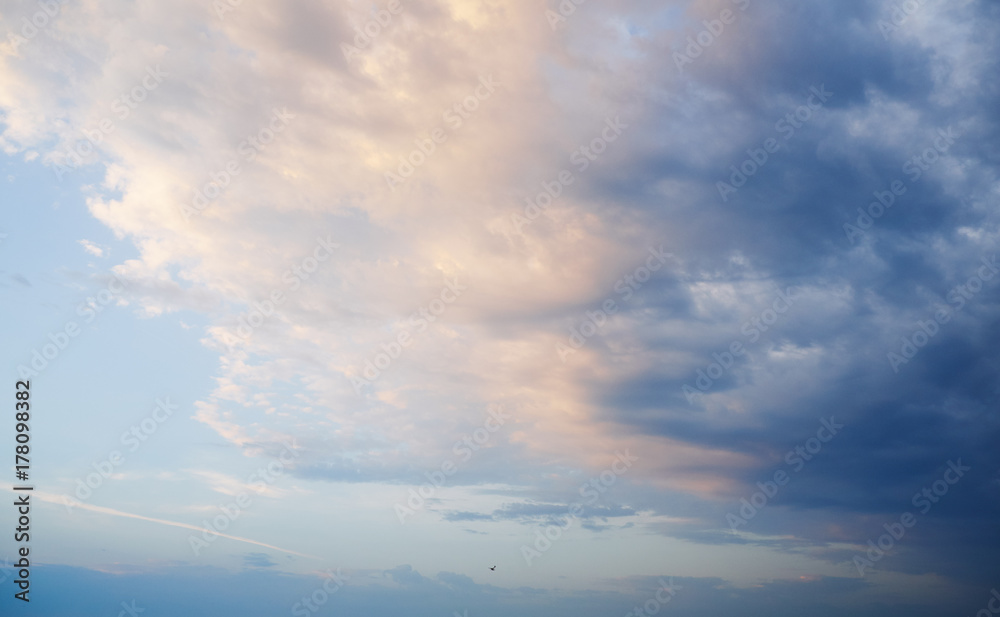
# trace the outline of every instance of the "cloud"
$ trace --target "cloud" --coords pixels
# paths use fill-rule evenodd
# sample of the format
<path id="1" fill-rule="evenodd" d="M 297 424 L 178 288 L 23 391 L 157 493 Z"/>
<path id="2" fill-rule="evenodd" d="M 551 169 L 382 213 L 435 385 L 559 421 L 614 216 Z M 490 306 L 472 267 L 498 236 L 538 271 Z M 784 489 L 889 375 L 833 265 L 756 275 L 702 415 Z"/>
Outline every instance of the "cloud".
<path id="1" fill-rule="evenodd" d="M 3 150 L 39 153 L 52 168 L 107 116 L 115 123 L 83 165 L 104 165 L 105 184 L 87 193 L 92 216 L 137 246 L 138 256 L 117 266 L 135 285 L 127 300 L 145 316 L 194 309 L 211 321 L 202 341 L 220 357 L 215 389 L 198 404 L 196 419 L 251 455 L 261 455 L 293 435 L 304 453 L 292 472 L 311 479 L 419 484 L 448 461 L 459 468 L 450 485 L 503 484 L 518 505 L 446 512 L 447 522 L 538 521 L 561 514 L 566 495 L 607 468 L 618 449 L 632 448 L 641 459 L 591 517 L 610 519 L 645 512 L 692 522 L 651 526 L 653 531 L 714 545 L 727 514 L 785 463 L 786 452 L 813 436 L 820 418 L 835 416 L 847 426 L 752 522 L 754 534 L 811 546 L 838 562 L 848 554 L 828 543 L 859 545 L 902 510 L 951 457 L 964 456 L 977 470 L 928 518 L 925 538 L 908 540 L 906 560 L 885 560 L 884 568 L 984 581 L 995 575 L 982 550 L 997 545 L 994 511 L 977 507 L 996 468 L 998 280 L 984 281 L 976 294 L 965 288 L 996 249 L 997 9 L 982 2 L 929 3 L 888 38 L 877 25 L 891 16 L 892 3 L 871 1 L 748 3 L 735 22 L 682 73 L 671 59 L 728 3 L 587 2 L 553 32 L 538 4 L 411 4 L 357 57 L 345 58 L 340 48 L 369 17 L 368 6 L 290 5 L 271 0 L 243 6 L 206 26 L 204 5 L 66 4 L 53 33 L 2 61 Z M 945 308 L 949 318 L 896 373 L 888 357 Z M 111 105 L 153 67 L 166 71 L 164 81 L 124 115 Z M 459 443 L 483 427 L 490 404 L 509 408 L 513 419 L 466 456 Z M 656 272 L 643 272 L 651 247 L 673 254 Z M 419 573 L 390 570 L 393 580 L 423 585 Z M 221 491 L 238 490 L 231 478 L 203 476 Z M 467 289 L 451 303 L 441 294 L 456 280 Z M 882 202 L 895 181 L 904 186 L 889 208 Z M 786 311 L 775 308 L 790 288 L 799 292 Z M 617 118 L 626 126 L 612 142 L 606 129 Z M 957 137 L 945 148 L 934 143 L 952 128 Z M 563 361 L 557 349 L 584 340 Z M 741 186 L 723 199 L 720 182 Z M 324 240 L 340 246 L 320 260 Z M 385 172 L 407 176 L 391 187 Z M 856 237 L 844 224 L 868 227 Z"/>
<path id="2" fill-rule="evenodd" d="M 23 286 L 28 287 L 32 287 L 31 282 L 23 276 L 19 274 L 9 274 L 9 278 Z"/>
<path id="3" fill-rule="evenodd" d="M 450 522 L 489 522 L 512 521 L 531 526 L 547 526 L 552 525 L 565 526 L 568 519 L 580 519 L 582 528 L 595 532 L 632 528 L 636 524 L 631 521 L 618 525 L 602 524 L 613 518 L 628 517 L 639 517 L 641 513 L 627 506 L 614 505 L 602 506 L 581 506 L 582 510 L 575 514 L 571 510 L 569 505 L 526 503 L 508 503 L 488 514 L 464 511 L 444 511 L 441 516 L 443 520 Z"/>
<path id="4" fill-rule="evenodd" d="M 273 561 L 267 553 L 249 553 L 244 556 L 243 560 L 244 566 L 255 568 L 269 568 L 277 566 L 277 562 Z"/>
<path id="5" fill-rule="evenodd" d="M 109 253 L 109 249 L 100 247 L 86 239 L 84 239 L 79 241 L 79 243 L 84 249 L 88 253 L 97 257 L 104 257 Z"/>
<path id="6" fill-rule="evenodd" d="M 383 574 L 398 584 L 405 587 L 410 586 L 420 585 L 424 583 L 428 580 L 416 571 L 409 565 L 402 565 L 386 571 Z"/>
<path id="7" fill-rule="evenodd" d="M 248 543 L 302 557 L 318 559 L 314 556 L 282 548 L 250 539 L 219 532 L 213 528 L 207 532 L 203 527 L 125 512 L 116 509 L 80 502 L 65 496 L 56 495 L 38 491 L 31 493 L 41 501 L 71 508 L 79 508 L 86 511 L 112 516 L 130 518 L 170 526 L 188 529 L 201 533 L 208 533 L 212 536 L 222 537 L 236 541 Z M 12 485 L 0 487 L 13 492 Z"/>

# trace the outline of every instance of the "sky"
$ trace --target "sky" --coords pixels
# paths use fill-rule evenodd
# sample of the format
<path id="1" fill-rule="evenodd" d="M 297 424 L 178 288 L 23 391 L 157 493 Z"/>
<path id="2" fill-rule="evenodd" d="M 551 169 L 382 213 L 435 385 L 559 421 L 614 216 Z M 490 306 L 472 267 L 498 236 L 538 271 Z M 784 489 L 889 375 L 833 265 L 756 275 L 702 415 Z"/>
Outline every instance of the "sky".
<path id="1" fill-rule="evenodd" d="M 750 615 L 964 616 L 994 614 L 1000 600 L 1000 452 L 1000 276 L 1000 5 L 986 0 L 508 0 L 197 0 L 0 0 L 0 331 L 9 410 L 0 426 L 5 469 L 0 480 L 0 604 L 4 615 L 410 615 L 599 617 Z M 17 435 L 28 435 L 28 478 L 15 477 Z M 28 494 L 29 539 L 18 539 L 19 505 Z M 15 404 L 26 399 L 31 413 L 20 429 Z"/>

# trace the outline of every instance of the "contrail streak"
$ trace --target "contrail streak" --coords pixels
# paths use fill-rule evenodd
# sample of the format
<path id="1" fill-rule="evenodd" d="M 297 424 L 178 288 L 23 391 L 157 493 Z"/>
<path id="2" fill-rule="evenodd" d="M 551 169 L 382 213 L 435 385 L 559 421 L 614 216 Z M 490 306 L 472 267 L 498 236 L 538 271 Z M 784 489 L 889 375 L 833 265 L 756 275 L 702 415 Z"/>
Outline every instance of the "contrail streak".
<path id="1" fill-rule="evenodd" d="M 81 508 L 81 509 L 104 514 L 135 519 L 202 532 L 204 528 L 193 525 L 124 512 L 110 508 L 74 501 L 71 506 Z M 222 537 L 263 547 L 311 559 L 321 559 L 320 557 L 282 548 L 254 540 L 215 531 L 210 532 Z M 40 491 L 30 491 L 30 494 L 40 501 L 65 505 L 67 497 L 52 494 Z M 13 492 L 13 485 L 7 484 L 2 487 Z M 20 492 L 23 496 L 26 492 Z"/>

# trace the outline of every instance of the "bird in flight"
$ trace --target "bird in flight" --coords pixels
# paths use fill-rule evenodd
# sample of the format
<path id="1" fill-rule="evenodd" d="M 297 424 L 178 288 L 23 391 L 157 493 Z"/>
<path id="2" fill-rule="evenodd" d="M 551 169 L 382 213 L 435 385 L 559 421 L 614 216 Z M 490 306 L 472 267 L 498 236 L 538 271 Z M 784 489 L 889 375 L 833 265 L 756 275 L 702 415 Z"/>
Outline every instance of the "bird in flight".
<path id="1" fill-rule="evenodd" d="M 495 570 L 497 566 L 495 564 L 493 567 L 489 568 L 491 571 L 495 571 Z"/>

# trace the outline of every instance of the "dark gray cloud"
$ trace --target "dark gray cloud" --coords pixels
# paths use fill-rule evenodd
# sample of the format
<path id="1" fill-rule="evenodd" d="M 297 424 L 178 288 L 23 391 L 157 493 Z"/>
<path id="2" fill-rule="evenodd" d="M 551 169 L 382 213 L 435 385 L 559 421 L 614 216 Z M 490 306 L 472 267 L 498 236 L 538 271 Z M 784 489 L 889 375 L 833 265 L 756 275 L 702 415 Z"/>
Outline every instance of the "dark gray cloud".
<path id="1" fill-rule="evenodd" d="M 245 566 L 256 568 L 267 568 L 277 566 L 277 562 L 273 561 L 268 554 L 262 553 L 250 553 L 244 556 L 243 561 Z"/>
<path id="2" fill-rule="evenodd" d="M 997 255 L 997 138 L 1000 134 L 1000 9 L 988 1 L 928 6 L 886 37 L 878 24 L 890 18 L 894 3 L 859 0 L 841 3 L 757 2 L 682 74 L 663 59 L 685 46 L 683 35 L 650 36 L 642 60 L 646 80 L 634 88 L 645 106 L 627 154 L 587 175 L 572 191 L 602 217 L 619 218 L 622 208 L 643 221 L 646 239 L 664 242 L 684 266 L 651 282 L 625 310 L 637 322 L 627 354 L 642 352 L 664 360 L 628 376 L 590 382 L 592 400 L 603 409 L 603 418 L 642 433 L 747 455 L 757 462 L 741 469 L 724 463 L 703 470 L 738 480 L 742 490 L 724 507 L 666 496 L 624 502 L 635 508 L 651 505 L 658 513 L 694 515 L 702 525 L 665 527 L 664 532 L 702 543 L 757 543 L 790 548 L 813 546 L 834 563 L 850 562 L 852 552 L 822 547 L 828 542 L 865 543 L 904 512 L 915 511 L 913 496 L 939 479 L 951 460 L 973 467 L 877 567 L 987 584 L 1000 576 L 990 557 L 1000 546 L 994 528 L 998 494 L 994 476 L 1000 460 L 994 445 L 1000 436 L 997 335 L 1000 331 L 1000 277 L 983 265 Z M 789 470 L 783 455 L 814 435 L 820 419 L 833 417 L 846 428 L 792 478 L 744 529 L 763 535 L 794 534 L 795 540 L 755 540 L 725 531 L 725 517 L 777 470 Z M 764 282 L 774 292 L 733 314 L 699 311 L 690 289 L 698 283 L 743 288 Z M 740 330 L 745 321 L 766 311 L 776 291 L 794 286 L 808 293 L 754 343 Z M 707 390 L 708 398 L 688 403 L 681 390 L 736 340 L 747 349 Z M 779 144 L 736 191 L 721 197 L 718 186 L 771 137 Z M 831 93 L 829 99 L 801 116 L 794 132 L 781 120 L 802 107 L 820 86 Z M 608 341 L 588 341 L 610 367 L 626 357 Z M 903 354 L 908 341 L 926 341 L 912 358 L 893 366 L 890 353 Z M 938 35 L 930 45 L 925 18 L 933 12 Z M 854 235 L 845 230 L 845 223 L 869 227 Z M 719 412 L 739 401 L 740 414 Z M 870 206 L 881 195 L 892 207 Z M 902 194 L 885 196 L 895 181 Z M 870 212 L 859 224 L 858 207 Z M 691 35 L 702 27 L 693 17 Z M 947 322 L 934 318 L 943 309 Z"/>
<path id="3" fill-rule="evenodd" d="M 618 505 L 584 505 L 578 502 L 573 504 L 539 503 L 527 503 L 522 502 L 506 504 L 489 514 L 463 511 L 444 511 L 441 517 L 450 522 L 482 522 L 514 521 L 529 525 L 546 524 L 557 524 L 571 517 L 583 520 L 593 530 L 601 530 L 600 526 L 595 525 L 592 520 L 606 521 L 610 518 L 635 516 L 637 512 L 630 507 Z M 578 505 L 580 509 L 574 513 L 570 505 Z"/>

